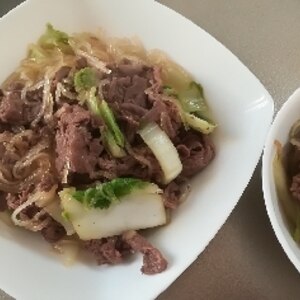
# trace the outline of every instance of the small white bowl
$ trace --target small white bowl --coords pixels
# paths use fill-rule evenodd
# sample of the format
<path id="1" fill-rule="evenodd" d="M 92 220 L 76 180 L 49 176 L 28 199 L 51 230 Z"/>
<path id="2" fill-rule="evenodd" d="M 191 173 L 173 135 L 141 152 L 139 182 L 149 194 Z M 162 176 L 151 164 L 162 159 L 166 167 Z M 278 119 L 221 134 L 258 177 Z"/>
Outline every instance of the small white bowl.
<path id="1" fill-rule="evenodd" d="M 284 213 L 281 208 L 277 195 L 275 185 L 272 165 L 276 149 L 273 141 L 277 140 L 284 146 L 287 142 L 290 129 L 295 121 L 300 120 L 300 88 L 298 88 L 290 97 L 282 107 L 278 113 L 270 129 L 266 142 L 263 157 L 263 166 L 262 170 L 263 188 L 266 208 L 274 231 L 279 242 L 290 260 L 300 273 L 300 246 L 294 241 L 288 228 Z"/>

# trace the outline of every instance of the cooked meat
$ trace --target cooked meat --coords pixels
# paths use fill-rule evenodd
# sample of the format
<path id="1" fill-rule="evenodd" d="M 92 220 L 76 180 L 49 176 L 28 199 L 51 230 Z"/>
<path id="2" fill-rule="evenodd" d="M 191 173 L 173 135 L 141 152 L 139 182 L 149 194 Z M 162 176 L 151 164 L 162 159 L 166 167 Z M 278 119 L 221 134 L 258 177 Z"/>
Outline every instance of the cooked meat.
<path id="1" fill-rule="evenodd" d="M 3 97 L 0 104 L 0 120 L 5 123 L 12 125 L 25 125 L 33 121 L 39 112 L 41 108 L 41 102 L 38 102 L 34 105 L 27 105 L 22 101 L 20 92 L 16 92 L 14 91 Z"/>
<path id="2" fill-rule="evenodd" d="M 66 232 L 63 226 L 50 217 L 49 216 L 50 220 L 49 222 L 41 231 L 41 233 L 45 240 L 50 243 L 54 243 L 59 241 L 61 239 L 66 235 Z"/>
<path id="3" fill-rule="evenodd" d="M 60 68 L 56 73 L 54 77 L 54 81 L 56 82 L 60 82 L 65 78 L 67 77 L 71 70 L 71 67 L 67 66 L 64 66 Z"/>
<path id="4" fill-rule="evenodd" d="M 68 171 L 81 174 L 89 174 L 92 179 L 99 156 L 103 149 L 103 147 L 99 138 L 93 138 L 92 133 L 89 129 L 92 125 L 92 115 L 86 110 L 77 105 L 69 106 L 71 105 L 64 105 L 57 114 L 58 118 L 58 129 L 56 133 L 56 151 L 57 155 L 56 160 L 56 167 L 62 178 L 64 176 L 64 172 Z"/>
<path id="5" fill-rule="evenodd" d="M 7 206 L 6 193 L 5 193 L 1 191 L 0 194 L 0 212 L 2 212 L 6 210 L 7 208 Z"/>
<path id="6" fill-rule="evenodd" d="M 87 67 L 88 65 L 86 58 L 82 57 L 81 57 L 77 59 L 76 62 L 76 67 L 77 69 L 81 69 Z"/>
<path id="7" fill-rule="evenodd" d="M 52 187 L 56 184 L 57 184 L 57 180 L 54 176 L 54 175 L 49 172 L 50 173 L 43 174 L 45 175 L 41 178 L 41 182 L 38 185 L 38 189 L 41 191 L 50 191 Z"/>
<path id="8" fill-rule="evenodd" d="M 38 103 L 38 102 L 42 102 L 43 96 L 43 89 L 42 87 L 34 90 L 30 90 L 26 92 L 26 98 L 30 103 L 34 102 L 34 101 Z"/>
<path id="9" fill-rule="evenodd" d="M 96 260 L 99 265 L 104 264 L 117 264 L 121 262 L 123 258 L 128 252 L 128 248 L 120 238 L 121 237 L 109 237 L 109 238 L 94 240 L 84 241 L 84 248 L 92 254 Z"/>
<path id="10" fill-rule="evenodd" d="M 291 185 L 290 190 L 294 198 L 298 200 L 299 202 L 300 200 L 300 174 L 296 174 L 298 175 L 293 176 Z"/>
<path id="11" fill-rule="evenodd" d="M 141 252 L 143 255 L 143 265 L 141 269 L 142 273 L 150 275 L 160 273 L 164 271 L 167 267 L 167 261 L 162 255 L 159 250 L 154 247 L 143 237 L 135 231 L 129 231 L 124 233 L 122 237 L 127 244 L 131 247 L 133 251 L 137 252 Z"/>
<path id="12" fill-rule="evenodd" d="M 160 77 L 160 71 L 157 67 L 151 68 L 141 64 L 133 63 L 127 62 L 112 68 L 113 72 L 108 76 L 109 82 L 104 87 L 103 92 L 105 99 L 111 103 L 118 119 L 122 124 L 126 137 L 132 142 L 137 131 L 141 124 L 148 122 L 157 122 L 168 135 L 171 139 L 175 138 L 182 123 L 179 111 L 177 107 L 172 101 L 165 99 L 166 98 L 162 93 L 162 81 Z"/>
<path id="13" fill-rule="evenodd" d="M 181 175 L 185 177 L 190 177 L 196 174 L 205 168 L 211 161 L 215 155 L 215 151 L 211 139 L 207 136 L 190 130 L 190 131 L 183 133 L 184 134 L 180 142 L 177 146 L 178 151 L 183 165 L 183 170 Z"/>
<path id="14" fill-rule="evenodd" d="M 181 194 L 181 190 L 179 185 L 175 182 L 174 181 L 169 184 L 168 184 L 164 190 L 164 203 L 165 207 L 172 209 L 176 209 L 180 203 L 179 202 Z"/>
<path id="15" fill-rule="evenodd" d="M 17 209 L 17 208 L 27 200 L 30 193 L 32 189 L 32 187 L 31 187 L 24 190 L 20 193 L 16 194 L 8 193 L 6 197 L 7 205 L 8 209 L 13 210 Z"/>

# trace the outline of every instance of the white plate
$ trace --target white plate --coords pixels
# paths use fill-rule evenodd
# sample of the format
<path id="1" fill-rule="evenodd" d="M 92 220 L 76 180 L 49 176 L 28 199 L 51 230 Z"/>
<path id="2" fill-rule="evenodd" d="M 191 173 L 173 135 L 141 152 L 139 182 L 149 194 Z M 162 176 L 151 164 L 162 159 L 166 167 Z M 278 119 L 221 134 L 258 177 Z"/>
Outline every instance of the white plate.
<path id="1" fill-rule="evenodd" d="M 205 92 L 219 125 L 217 132 L 214 138 L 217 146 L 217 157 L 207 170 L 194 179 L 192 192 L 187 202 L 182 205 L 174 215 L 171 224 L 154 232 L 149 239 L 166 255 L 169 261 L 169 268 L 161 274 L 154 276 L 145 276 L 140 273 L 141 260 L 140 256 L 126 264 L 110 267 L 98 267 L 79 263 L 71 268 L 65 268 L 55 256 L 48 252 L 49 247 L 39 236 L 16 229 L 8 230 L 2 224 L 0 231 L 0 287 L 16 298 L 25 300 L 80 299 L 153 299 L 171 284 L 197 257 L 201 253 L 223 224 L 235 206 L 247 184 L 260 157 L 265 137 L 273 115 L 273 102 L 269 94 L 255 77 L 238 59 L 211 36 L 191 22 L 173 11 L 151 0 L 133 0 L 129 1 L 109 0 L 30 0 L 7 15 L 0 22 L 1 47 L 0 52 L 0 82 L 16 67 L 25 52 L 26 46 L 37 39 L 44 29 L 45 23 L 49 21 L 59 28 L 70 33 L 103 27 L 109 34 L 117 36 L 138 36 L 147 48 L 159 48 L 170 54 L 172 58 L 193 74 L 197 80 L 203 84 Z"/>
<path id="2" fill-rule="evenodd" d="M 293 239 L 289 231 L 285 216 L 279 204 L 280 204 L 277 196 L 272 168 L 272 164 L 276 150 L 274 145 L 274 141 L 277 140 L 284 146 L 288 141 L 289 132 L 294 122 L 300 119 L 300 88 L 294 92 L 282 107 L 278 113 L 272 125 L 266 141 L 263 157 L 263 166 L 262 173 L 264 197 L 267 210 L 272 226 L 277 238 L 290 260 L 295 266 L 300 273 L 300 249 L 296 242 Z"/>

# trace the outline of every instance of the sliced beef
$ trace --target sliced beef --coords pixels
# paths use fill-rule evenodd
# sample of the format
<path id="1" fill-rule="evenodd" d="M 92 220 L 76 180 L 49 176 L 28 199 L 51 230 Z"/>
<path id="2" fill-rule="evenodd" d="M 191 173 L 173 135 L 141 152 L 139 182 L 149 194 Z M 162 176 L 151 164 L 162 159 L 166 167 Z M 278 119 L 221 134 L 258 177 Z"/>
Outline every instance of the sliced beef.
<path id="1" fill-rule="evenodd" d="M 58 121 L 58 129 L 56 133 L 56 151 L 57 155 L 56 160 L 56 168 L 63 178 L 65 171 L 82 174 L 92 174 L 95 170 L 98 159 L 103 149 L 99 138 L 93 138 L 92 133 L 92 116 L 88 111 L 77 105 L 69 105 L 65 104 L 57 113 Z"/>
<path id="2" fill-rule="evenodd" d="M 104 97 L 108 102 L 113 103 L 122 103 L 126 102 L 133 103 L 143 108 L 147 108 L 148 104 L 148 98 L 145 92 L 147 88 L 151 87 L 151 83 L 154 79 L 153 74 L 153 68 L 140 64 L 127 61 L 116 66 L 111 67 L 112 71 L 107 78 L 108 79 L 107 84 L 103 86 L 103 93 Z"/>
<path id="3" fill-rule="evenodd" d="M 99 170 L 95 174 L 96 178 L 98 176 L 107 179 L 113 179 L 117 177 L 117 167 L 118 161 L 112 158 L 109 154 L 105 153 L 103 153 L 98 159 L 98 166 Z"/>
<path id="4" fill-rule="evenodd" d="M 76 61 L 76 68 L 80 70 L 81 69 L 87 67 L 88 65 L 86 58 L 82 57 L 80 59 L 79 57 Z"/>
<path id="5" fill-rule="evenodd" d="M 127 89 L 124 96 L 124 102 L 129 102 L 137 104 L 141 106 L 141 107 L 145 107 L 147 102 L 146 101 L 146 97 L 145 90 L 147 89 L 148 85 L 148 81 L 147 79 L 137 75 L 134 75 L 131 80 L 131 84 Z"/>
<path id="6" fill-rule="evenodd" d="M 67 66 L 62 66 L 56 73 L 54 77 L 54 81 L 55 83 L 60 82 L 69 75 L 70 71 L 71 71 L 71 67 Z"/>
<path id="7" fill-rule="evenodd" d="M 45 240 L 51 243 L 56 242 L 65 236 L 66 232 L 63 226 L 54 220 L 49 214 L 45 213 L 40 219 L 40 223 L 46 221 L 46 226 L 40 231 Z M 27 201 L 30 194 L 33 191 L 34 187 L 32 186 L 18 194 L 14 194 L 8 193 L 6 198 L 7 206 L 11 211 L 15 210 L 22 204 Z M 42 210 L 34 204 L 32 204 L 21 211 L 19 215 L 20 220 L 26 221 L 32 219 L 35 215 Z"/>
<path id="8" fill-rule="evenodd" d="M 131 117 L 138 123 L 139 123 L 139 119 L 143 117 L 147 112 L 148 110 L 134 103 L 126 102 L 120 104 L 119 107 L 122 111 L 122 116 L 121 114 L 120 118 L 124 118 L 126 120 L 130 119 Z"/>
<path id="9" fill-rule="evenodd" d="M 41 108 L 41 102 L 36 102 L 35 105 L 29 105 L 24 102 L 21 98 L 21 93 L 19 92 L 13 91 L 4 96 L 1 101 L 0 106 L 0 118 L 1 122 L 6 123 L 12 125 L 24 125 L 28 124 L 33 121 L 39 112 Z"/>
<path id="10" fill-rule="evenodd" d="M 10 92 L 18 92 L 22 91 L 22 90 L 24 87 L 24 83 L 20 81 L 16 80 L 18 81 L 14 81 L 10 83 L 5 87 L 5 91 Z"/>
<path id="11" fill-rule="evenodd" d="M 162 93 L 162 83 L 160 69 L 156 67 L 150 67 L 142 64 L 127 61 L 117 66 L 111 66 L 112 72 L 106 79 L 108 83 L 103 86 L 103 93 L 104 97 L 111 105 L 116 115 L 117 119 L 121 124 L 127 138 L 132 144 L 135 135 L 142 122 L 157 122 L 168 135 L 171 139 L 175 138 L 179 128 L 182 126 L 181 118 L 177 106 Z"/>
<path id="12" fill-rule="evenodd" d="M 23 116 L 23 102 L 20 97 L 20 93 L 13 92 L 3 98 L 0 105 L 0 117 L 1 121 L 6 123 L 19 125 L 24 123 Z"/>
<path id="13" fill-rule="evenodd" d="M 291 191 L 293 197 L 299 201 L 300 201 L 300 173 L 292 177 L 292 182 L 290 187 L 290 191 Z"/>
<path id="14" fill-rule="evenodd" d="M 182 127 L 182 123 L 180 113 L 176 105 L 171 100 L 164 99 L 164 95 L 160 94 L 156 94 L 151 96 L 153 100 L 153 105 L 151 109 L 142 117 L 141 121 L 142 123 L 155 122 L 159 124 L 162 129 L 172 140 L 176 137 L 178 133 L 180 128 Z"/>
<path id="15" fill-rule="evenodd" d="M 84 242 L 84 247 L 87 251 L 93 255 L 99 265 L 104 264 L 117 264 L 121 262 L 124 256 L 129 253 L 129 247 L 124 243 L 120 237 L 116 236 L 117 237 L 112 237 L 100 239 L 89 240 Z"/>
<path id="16" fill-rule="evenodd" d="M 153 181 L 162 182 L 162 172 L 160 166 L 158 162 L 149 148 L 143 144 L 135 146 L 134 149 L 129 149 L 129 154 L 122 158 L 116 159 L 112 157 L 108 154 L 104 152 L 98 159 L 97 172 L 95 172 L 95 178 L 100 178 L 113 179 L 117 177 L 133 177 L 149 181 Z"/>
<path id="17" fill-rule="evenodd" d="M 35 101 L 38 105 L 39 101 L 41 104 L 43 97 L 43 87 L 40 87 L 40 88 L 33 90 L 31 90 L 27 91 L 26 96 L 27 101 L 31 103 L 32 105 Z"/>
<path id="18" fill-rule="evenodd" d="M 22 192 L 16 194 L 8 193 L 6 198 L 7 204 L 8 209 L 12 211 L 16 209 L 25 202 L 27 201 L 30 194 L 33 190 L 34 188 L 35 187 L 31 186 L 22 191 Z M 40 210 L 41 209 L 34 204 L 31 204 L 21 211 L 19 215 L 20 220 L 26 221 L 32 219 Z M 44 218 L 45 218 L 49 215 L 45 215 Z"/>
<path id="19" fill-rule="evenodd" d="M 154 247 L 143 237 L 135 231 L 127 231 L 122 236 L 123 240 L 129 245 L 134 252 L 139 252 L 143 254 L 143 265 L 141 269 L 142 273 L 149 275 L 160 273 L 164 271 L 167 267 L 167 261 L 160 252 L 159 250 Z"/>
<path id="20" fill-rule="evenodd" d="M 16 194 L 8 193 L 6 198 L 7 204 L 8 209 L 12 211 L 16 209 L 25 202 L 26 202 L 29 196 L 33 189 L 33 186 L 32 186 L 25 189 L 21 192 Z M 30 219 L 41 210 L 38 207 L 33 204 L 23 209 L 21 213 L 20 211 L 19 218 L 24 221 L 25 221 Z"/>
<path id="21" fill-rule="evenodd" d="M 171 209 L 176 209 L 180 203 L 181 190 L 179 185 L 176 182 L 172 181 L 172 182 L 168 184 L 164 190 L 164 206 Z"/>
<path id="22" fill-rule="evenodd" d="M 2 212 L 6 210 L 7 208 L 7 206 L 6 193 L 5 193 L 1 191 L 0 192 L 0 212 Z"/>
<path id="23" fill-rule="evenodd" d="M 130 176 L 142 179 L 149 181 L 162 182 L 163 176 L 162 171 L 159 164 L 157 160 L 154 156 L 150 148 L 143 144 L 140 144 L 129 150 L 129 155 L 119 160 L 116 167 L 118 176 Z"/>
<path id="24" fill-rule="evenodd" d="M 48 223 L 41 231 L 41 233 L 45 240 L 50 243 L 54 243 L 59 241 L 61 239 L 66 235 L 66 232 L 63 226 L 59 223 L 49 216 L 50 218 L 49 222 Z"/>
<path id="25" fill-rule="evenodd" d="M 206 167 L 212 160 L 215 155 L 215 151 L 214 146 L 209 136 L 196 132 L 190 129 L 189 131 L 181 133 L 181 137 L 179 137 L 180 143 L 176 146 L 182 162 L 183 168 L 181 176 L 186 177 L 190 177 L 196 174 Z"/>
<path id="26" fill-rule="evenodd" d="M 103 87 L 103 91 L 104 99 L 105 99 L 111 103 L 120 103 L 124 102 L 124 99 L 127 88 L 131 85 L 131 79 L 128 75 L 127 77 L 112 77 L 110 81 L 105 85 Z"/>
<path id="27" fill-rule="evenodd" d="M 7 205 L 8 209 L 13 210 L 17 209 L 17 208 L 27 200 L 29 195 L 32 190 L 32 187 L 28 187 L 30 188 L 25 189 L 21 192 L 17 194 L 8 193 L 6 197 Z"/>
<path id="28" fill-rule="evenodd" d="M 57 180 L 53 174 L 49 172 L 49 173 L 44 174 L 44 175 L 41 180 L 41 181 L 38 185 L 38 189 L 42 191 L 46 191 L 46 192 L 50 191 L 52 187 L 56 184 L 57 184 Z"/>

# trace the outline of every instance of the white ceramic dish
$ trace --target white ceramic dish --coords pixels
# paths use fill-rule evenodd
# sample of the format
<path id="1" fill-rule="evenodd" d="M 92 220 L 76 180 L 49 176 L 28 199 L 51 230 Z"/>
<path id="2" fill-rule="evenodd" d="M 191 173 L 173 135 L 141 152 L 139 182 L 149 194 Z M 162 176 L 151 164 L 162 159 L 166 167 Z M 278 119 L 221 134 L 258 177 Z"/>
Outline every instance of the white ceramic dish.
<path id="1" fill-rule="evenodd" d="M 300 248 L 293 239 L 290 233 L 282 210 L 280 206 L 276 191 L 272 169 L 272 164 L 276 150 L 274 145 L 274 141 L 277 140 L 284 146 L 287 142 L 290 129 L 295 121 L 300 120 L 300 89 L 297 89 L 290 97 L 282 107 L 278 113 L 272 125 L 266 141 L 263 157 L 263 167 L 262 172 L 264 197 L 267 210 L 272 226 L 277 238 L 290 260 L 295 266 L 300 273 Z"/>
<path id="2" fill-rule="evenodd" d="M 39 236 L 0 224 L 0 287 L 13 296 L 21 300 L 84 299 L 153 299 L 171 284 L 197 257 L 201 253 L 223 224 L 238 201 L 251 176 L 260 156 L 265 138 L 273 115 L 273 102 L 269 94 L 255 77 L 238 59 L 211 36 L 191 22 L 173 11 L 151 0 L 133 0 L 129 1 L 109 0 L 29 0 L 0 20 L 1 47 L 0 52 L 0 82 L 17 66 L 29 43 L 35 41 L 43 31 L 46 22 L 50 22 L 55 26 L 67 32 L 92 31 L 99 27 L 104 28 L 109 34 L 117 36 L 138 36 L 147 48 L 158 48 L 168 53 L 171 57 L 194 75 L 197 81 L 202 82 L 207 97 L 219 126 L 214 138 L 218 151 L 217 157 L 207 170 L 193 180 L 191 193 L 187 202 L 182 205 L 174 215 L 171 224 L 154 232 L 149 239 L 165 254 L 169 261 L 169 268 L 164 273 L 154 276 L 145 276 L 140 273 L 141 260 L 138 258 L 126 264 L 110 267 L 98 267 L 79 263 L 71 268 L 64 267 L 59 260 L 49 252 L 49 247 Z"/>

